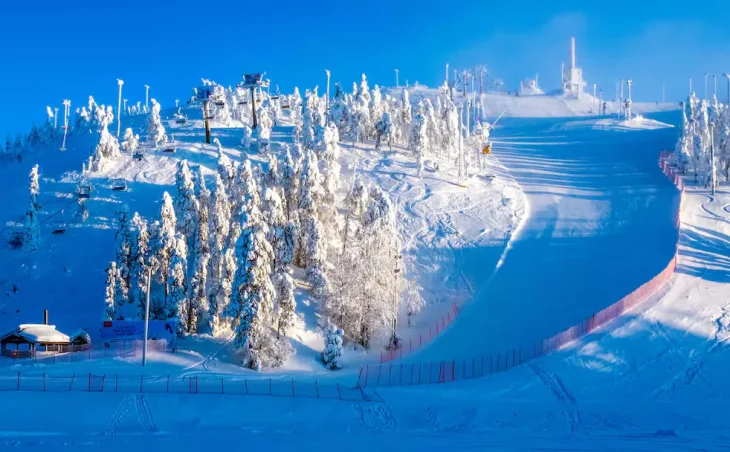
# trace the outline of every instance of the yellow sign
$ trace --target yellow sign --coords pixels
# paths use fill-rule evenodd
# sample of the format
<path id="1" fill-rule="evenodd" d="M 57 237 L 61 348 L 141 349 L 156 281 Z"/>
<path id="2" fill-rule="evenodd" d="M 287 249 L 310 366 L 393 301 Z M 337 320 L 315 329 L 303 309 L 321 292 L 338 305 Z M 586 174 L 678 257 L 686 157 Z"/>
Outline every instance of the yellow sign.
<path id="1" fill-rule="evenodd" d="M 482 153 L 485 154 L 490 154 L 491 152 L 491 147 L 489 144 L 482 149 Z"/>

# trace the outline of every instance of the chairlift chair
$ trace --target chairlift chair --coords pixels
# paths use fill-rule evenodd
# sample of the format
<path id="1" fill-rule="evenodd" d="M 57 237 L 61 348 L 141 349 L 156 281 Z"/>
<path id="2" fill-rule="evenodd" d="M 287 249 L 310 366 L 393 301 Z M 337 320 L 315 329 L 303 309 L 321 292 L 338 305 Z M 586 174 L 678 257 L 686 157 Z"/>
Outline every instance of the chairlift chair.
<path id="1" fill-rule="evenodd" d="M 90 198 L 91 188 L 90 184 L 80 184 L 77 188 L 76 194 L 79 199 L 88 199 Z"/>
<path id="2" fill-rule="evenodd" d="M 114 179 L 112 183 L 112 187 L 111 187 L 113 191 L 126 191 L 128 187 L 127 188 L 127 183 L 125 179 Z"/>
<path id="3" fill-rule="evenodd" d="M 145 152 L 141 149 L 138 149 L 134 152 L 133 157 L 134 159 L 138 161 L 142 161 L 143 160 L 145 156 Z"/>
<path id="4" fill-rule="evenodd" d="M 165 145 L 162 150 L 163 150 L 163 153 L 174 153 L 176 152 L 176 148 L 174 145 L 170 144 L 171 145 Z"/>
<path id="5" fill-rule="evenodd" d="M 65 224 L 61 222 L 56 222 L 52 230 L 52 234 L 57 235 L 59 235 L 65 233 L 67 229 L 66 224 Z"/>
<path id="6" fill-rule="evenodd" d="M 175 122 L 178 124 L 184 124 L 187 122 L 187 118 L 183 115 L 175 115 Z"/>

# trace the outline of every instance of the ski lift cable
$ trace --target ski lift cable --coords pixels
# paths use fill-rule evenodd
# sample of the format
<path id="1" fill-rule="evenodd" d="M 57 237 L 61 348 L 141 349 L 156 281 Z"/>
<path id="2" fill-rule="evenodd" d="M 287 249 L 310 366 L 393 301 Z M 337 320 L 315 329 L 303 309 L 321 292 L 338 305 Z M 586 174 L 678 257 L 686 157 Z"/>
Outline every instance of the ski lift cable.
<path id="1" fill-rule="evenodd" d="M 3 229 L 0 231 L 0 235 L 9 229 L 10 229 L 14 227 L 19 223 L 23 222 L 24 218 L 25 218 L 25 214 L 23 214 L 17 221 L 13 221 L 13 225 L 9 226 L 7 226 Z M 38 206 L 38 210 L 46 206 L 52 202 L 52 201 L 57 198 L 52 198 L 48 200 L 45 203 Z"/>
<path id="2" fill-rule="evenodd" d="M 22 237 L 25 239 L 29 234 L 31 230 L 39 227 L 47 222 L 52 218 L 64 211 L 64 209 L 68 207 L 72 204 L 77 202 L 77 198 L 73 198 L 70 202 L 66 204 L 57 211 L 51 214 L 46 218 L 41 221 L 35 226 L 24 233 L 23 233 Z M 6 243 L 4 246 L 0 247 L 0 251 L 5 249 L 10 246 L 10 243 Z"/>

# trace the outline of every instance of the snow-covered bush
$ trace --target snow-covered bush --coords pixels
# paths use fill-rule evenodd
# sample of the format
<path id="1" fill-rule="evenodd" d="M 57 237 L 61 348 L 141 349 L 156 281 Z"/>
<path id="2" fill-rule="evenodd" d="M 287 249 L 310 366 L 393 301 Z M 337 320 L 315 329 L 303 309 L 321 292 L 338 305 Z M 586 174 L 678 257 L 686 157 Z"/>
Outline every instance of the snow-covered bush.
<path id="1" fill-rule="evenodd" d="M 160 104 L 155 99 L 151 99 L 152 107 L 147 122 L 148 141 L 155 146 L 159 146 L 163 143 L 167 141 L 167 137 L 165 129 L 160 116 L 161 108 Z"/>
<path id="2" fill-rule="evenodd" d="M 342 353 L 344 331 L 329 323 L 325 332 L 325 345 L 321 355 L 322 356 L 322 360 L 327 368 L 333 370 L 340 369 L 341 367 L 340 360 Z"/>

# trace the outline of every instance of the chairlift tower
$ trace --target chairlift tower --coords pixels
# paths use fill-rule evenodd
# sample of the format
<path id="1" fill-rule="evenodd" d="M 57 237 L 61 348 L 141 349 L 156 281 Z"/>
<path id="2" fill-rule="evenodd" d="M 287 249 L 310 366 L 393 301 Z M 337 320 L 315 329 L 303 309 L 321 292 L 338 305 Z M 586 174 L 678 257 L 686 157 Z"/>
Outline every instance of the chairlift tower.
<path id="1" fill-rule="evenodd" d="M 631 120 L 632 118 L 632 113 L 631 109 L 632 101 L 632 83 L 633 83 L 631 79 L 627 79 L 628 91 L 628 98 L 626 101 L 626 112 L 627 120 Z"/>
<path id="2" fill-rule="evenodd" d="M 252 128 L 257 129 L 258 124 L 256 108 L 255 95 L 255 89 L 258 88 L 269 87 L 269 81 L 262 78 L 265 73 L 255 73 L 253 74 L 244 74 L 244 80 L 240 87 L 245 89 L 249 89 L 251 94 L 251 99 L 253 119 L 253 123 Z"/>
<path id="3" fill-rule="evenodd" d="M 117 133 L 116 135 L 118 139 L 120 137 L 121 125 L 121 117 L 122 95 L 122 87 L 124 83 L 124 81 L 120 79 L 117 79 L 119 89 L 118 92 L 118 98 L 117 121 Z"/>

